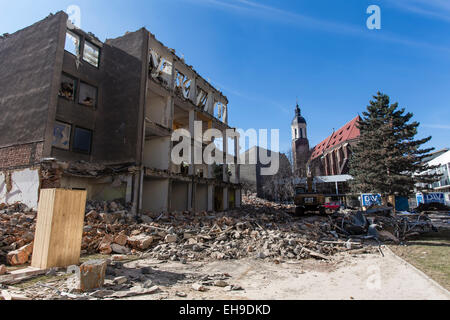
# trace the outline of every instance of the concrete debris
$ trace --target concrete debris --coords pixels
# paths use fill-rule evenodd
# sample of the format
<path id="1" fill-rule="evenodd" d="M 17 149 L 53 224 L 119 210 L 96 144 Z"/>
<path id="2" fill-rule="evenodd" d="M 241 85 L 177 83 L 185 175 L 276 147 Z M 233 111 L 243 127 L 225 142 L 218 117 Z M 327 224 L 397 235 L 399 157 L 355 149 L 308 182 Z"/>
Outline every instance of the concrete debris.
<path id="1" fill-rule="evenodd" d="M 119 254 L 129 254 L 131 251 L 127 247 L 119 245 L 115 243 L 114 243 L 110 245 L 112 252 Z"/>
<path id="2" fill-rule="evenodd" d="M 400 241 L 419 232 L 427 232 L 434 228 L 427 214 L 395 213 L 382 208 L 363 213 L 353 210 L 341 210 L 329 216 L 294 216 L 294 206 L 279 204 L 260 199 L 255 196 L 243 196 L 243 205 L 240 209 L 226 212 L 206 213 L 175 212 L 162 214 L 146 213 L 147 221 L 130 215 L 128 206 L 120 202 L 87 202 L 82 245 L 82 254 L 112 254 L 108 260 L 94 260 L 67 269 L 75 275 L 67 274 L 57 269 L 42 271 L 50 277 L 66 276 L 55 289 L 40 286 L 39 290 L 26 295 L 35 299 L 108 299 L 153 294 L 161 291 L 159 286 L 168 283 L 183 283 L 195 291 L 204 292 L 210 287 L 222 288 L 226 291 L 243 290 L 241 286 L 232 283 L 227 274 L 211 275 L 185 279 L 176 274 L 159 273 L 157 265 L 127 267 L 140 259 L 161 263 L 171 261 L 187 264 L 200 261 L 229 260 L 248 258 L 257 258 L 267 260 L 277 264 L 311 258 L 328 261 L 336 254 L 342 252 L 352 255 L 376 252 L 380 241 Z M 32 251 L 36 213 L 20 204 L 10 206 L 0 205 L 0 262 L 12 264 L 25 263 L 29 260 Z M 15 284 L 31 277 L 27 276 L 6 278 L 1 283 Z M 176 292 L 177 297 L 186 297 L 185 292 Z M 0 275 L 6 271 L 6 266 L 0 266 Z M 169 277 L 165 283 L 161 277 Z M 8 274 L 1 277 L 13 276 Z"/>
<path id="3" fill-rule="evenodd" d="M 227 287 L 228 285 L 229 284 L 225 281 L 223 280 L 217 280 L 215 281 L 214 282 L 214 286 L 221 287 Z"/>
<path id="4" fill-rule="evenodd" d="M 239 259 L 244 257 L 255 256 L 261 259 L 303 259 L 310 258 L 323 259 L 336 253 L 352 249 L 355 245 L 346 245 L 347 240 L 351 239 L 362 244 L 363 240 L 374 239 L 384 241 L 400 241 L 418 232 L 427 232 L 434 229 L 426 214 L 395 214 L 385 208 L 375 208 L 365 213 L 349 210 L 342 210 L 330 216 L 311 216 L 297 217 L 293 216 L 294 206 L 275 203 L 251 196 L 243 196 L 243 206 L 239 210 L 209 214 L 205 212 L 200 213 L 178 212 L 161 214 L 145 213 L 147 224 L 141 218 L 130 215 L 130 206 L 120 201 L 88 201 L 86 207 L 85 225 L 82 242 L 82 254 L 119 254 L 123 260 L 127 254 L 138 255 L 145 251 L 146 256 L 160 260 L 168 260 L 184 262 L 212 259 L 217 260 Z M 0 205 L 0 262 L 14 265 L 27 263 L 30 257 L 32 246 L 25 246 L 33 242 L 36 213 L 18 203 L 11 206 Z M 8 261 L 4 258 L 9 252 Z"/>
<path id="5" fill-rule="evenodd" d="M 196 291 L 204 292 L 207 291 L 206 287 L 198 283 L 194 283 L 191 288 Z"/>
<path id="6" fill-rule="evenodd" d="M 31 300 L 31 299 L 23 295 L 10 292 L 7 290 L 2 290 L 1 293 L 3 300 Z"/>
<path id="7" fill-rule="evenodd" d="M 187 297 L 187 294 L 184 292 L 176 292 L 176 296 L 178 297 L 182 297 L 183 298 Z"/>
<path id="8" fill-rule="evenodd" d="M 93 289 L 101 288 L 103 286 L 106 272 L 107 262 L 104 260 L 92 260 L 82 264 L 80 267 L 80 270 L 78 274 L 79 279 L 79 284 L 78 289 L 82 291 L 82 292 L 89 291 Z"/>
<path id="9" fill-rule="evenodd" d="M 113 280 L 115 284 L 116 284 L 120 285 L 125 283 L 128 282 L 128 278 L 124 276 L 121 276 L 117 277 Z"/>

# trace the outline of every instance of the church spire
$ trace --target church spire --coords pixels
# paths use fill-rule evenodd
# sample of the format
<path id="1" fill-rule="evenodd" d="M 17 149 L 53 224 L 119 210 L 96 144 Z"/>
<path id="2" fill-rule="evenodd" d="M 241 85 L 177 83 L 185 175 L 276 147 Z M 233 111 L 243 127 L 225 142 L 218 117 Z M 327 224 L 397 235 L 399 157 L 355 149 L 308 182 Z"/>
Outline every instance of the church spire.
<path id="1" fill-rule="evenodd" d="M 301 115 L 301 110 L 298 103 L 298 100 L 297 100 L 295 113 L 297 117 L 300 117 Z"/>

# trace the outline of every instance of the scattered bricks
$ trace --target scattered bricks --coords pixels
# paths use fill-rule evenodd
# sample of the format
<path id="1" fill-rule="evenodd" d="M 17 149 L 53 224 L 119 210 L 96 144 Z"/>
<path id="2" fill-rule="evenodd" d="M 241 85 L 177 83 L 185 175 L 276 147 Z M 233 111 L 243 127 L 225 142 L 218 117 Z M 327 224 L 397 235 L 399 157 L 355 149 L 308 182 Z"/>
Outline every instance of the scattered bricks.
<path id="1" fill-rule="evenodd" d="M 114 243 L 115 243 L 119 245 L 124 246 L 126 245 L 128 239 L 127 235 L 123 233 L 119 233 L 114 239 Z"/>
<path id="2" fill-rule="evenodd" d="M 173 234 L 168 234 L 167 236 L 166 234 L 165 241 L 167 243 L 175 243 L 177 240 L 177 236 Z"/>
<path id="3" fill-rule="evenodd" d="M 110 254 L 112 251 L 111 245 L 113 241 L 113 239 L 111 235 L 108 234 L 104 236 L 100 243 L 98 247 L 100 253 L 103 254 Z"/>
<path id="4" fill-rule="evenodd" d="M 0 275 L 2 275 L 6 274 L 7 270 L 5 265 L 0 265 Z"/>
<path id="5" fill-rule="evenodd" d="M 8 264 L 13 266 L 22 265 L 28 262 L 33 250 L 33 243 L 24 246 L 17 250 L 12 251 L 7 254 L 7 262 Z"/>
<path id="6" fill-rule="evenodd" d="M 143 234 L 140 235 L 132 236 L 128 238 L 128 243 L 131 247 L 136 249 L 145 250 L 149 248 L 153 241 L 153 237 L 151 236 L 147 236 Z"/>
<path id="7" fill-rule="evenodd" d="M 80 267 L 79 278 L 79 285 L 78 289 L 84 292 L 103 287 L 104 282 L 107 265 L 107 260 L 92 260 L 82 264 Z"/>

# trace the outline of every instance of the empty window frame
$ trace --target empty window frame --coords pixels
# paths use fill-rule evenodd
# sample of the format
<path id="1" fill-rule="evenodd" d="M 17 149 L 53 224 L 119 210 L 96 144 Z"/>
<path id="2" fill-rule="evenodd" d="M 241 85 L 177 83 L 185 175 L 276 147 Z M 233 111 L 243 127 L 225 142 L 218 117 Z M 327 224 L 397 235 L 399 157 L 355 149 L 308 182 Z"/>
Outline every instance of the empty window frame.
<path id="1" fill-rule="evenodd" d="M 79 56 L 80 50 L 80 37 L 74 33 L 70 31 L 67 30 L 66 33 L 65 50 L 70 53 L 76 56 Z"/>
<path id="2" fill-rule="evenodd" d="M 66 150 L 69 150 L 70 145 L 71 125 L 57 121 L 56 121 L 54 125 L 54 129 L 52 145 L 54 147 Z"/>
<path id="3" fill-rule="evenodd" d="M 61 79 L 60 89 L 59 92 L 59 96 L 67 99 L 73 101 L 75 100 L 76 89 L 77 85 L 77 80 L 65 74 L 62 74 Z"/>
<path id="4" fill-rule="evenodd" d="M 96 46 L 88 41 L 85 41 L 84 48 L 83 56 L 83 60 L 94 66 L 98 68 L 99 66 L 100 48 Z"/>
<path id="5" fill-rule="evenodd" d="M 78 102 L 83 105 L 95 107 L 97 101 L 98 89 L 95 87 L 82 82 L 81 81 L 80 85 Z"/>
<path id="6" fill-rule="evenodd" d="M 79 127 L 75 127 L 74 135 L 73 138 L 72 147 L 73 151 L 89 154 L 90 154 L 91 150 L 92 138 L 92 131 L 87 129 L 84 129 Z"/>

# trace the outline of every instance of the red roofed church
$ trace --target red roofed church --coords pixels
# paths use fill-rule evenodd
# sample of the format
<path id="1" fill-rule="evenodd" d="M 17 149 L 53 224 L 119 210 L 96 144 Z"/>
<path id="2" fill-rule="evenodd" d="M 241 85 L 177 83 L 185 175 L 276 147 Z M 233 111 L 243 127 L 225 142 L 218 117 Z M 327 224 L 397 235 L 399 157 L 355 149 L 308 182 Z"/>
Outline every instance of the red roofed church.
<path id="1" fill-rule="evenodd" d="M 304 147 L 308 145 L 306 133 L 306 120 L 301 121 L 305 129 L 300 127 L 298 119 L 300 113 L 297 105 L 296 112 L 296 117 L 292 123 L 293 137 L 293 153 L 295 173 L 300 176 L 305 176 L 306 162 L 309 162 L 311 171 L 314 176 L 324 176 L 348 174 L 349 170 L 349 161 L 352 151 L 353 146 L 358 142 L 360 135 L 360 131 L 357 127 L 357 124 L 360 119 L 359 115 L 346 124 L 310 150 Z M 304 135 L 297 135 L 303 129 Z"/>

